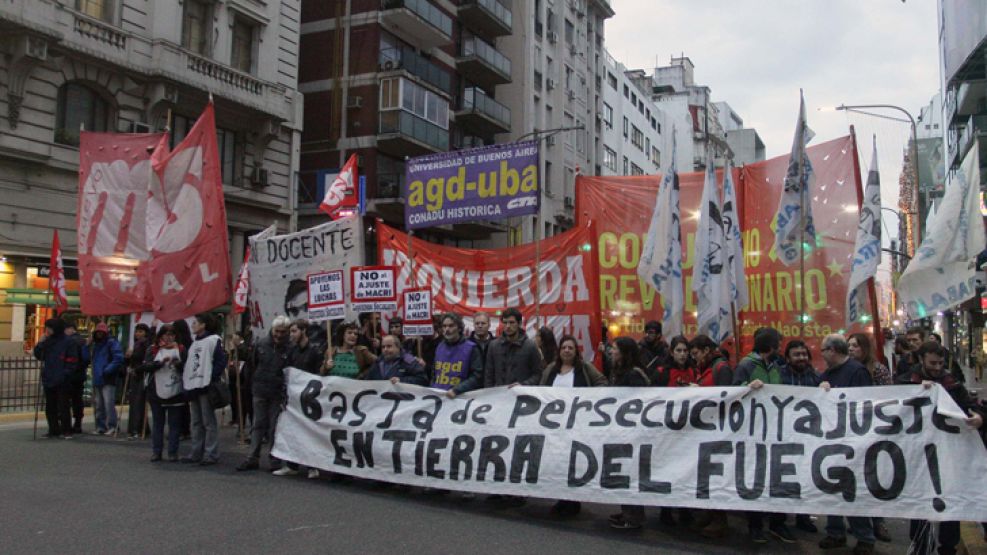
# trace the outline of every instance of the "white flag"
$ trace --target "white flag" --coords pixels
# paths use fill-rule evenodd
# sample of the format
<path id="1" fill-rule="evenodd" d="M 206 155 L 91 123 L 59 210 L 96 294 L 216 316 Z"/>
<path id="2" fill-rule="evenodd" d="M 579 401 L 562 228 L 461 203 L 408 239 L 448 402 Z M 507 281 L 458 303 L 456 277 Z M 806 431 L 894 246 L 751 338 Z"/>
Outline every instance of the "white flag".
<path id="1" fill-rule="evenodd" d="M 715 167 L 712 163 L 714 157 L 711 149 L 707 148 L 707 166 L 705 174 L 704 188 L 700 205 L 700 215 L 695 238 L 695 248 L 692 281 L 692 290 L 697 293 L 697 313 L 698 333 L 707 335 L 719 344 L 730 334 L 731 328 L 729 269 L 725 260 L 724 235 L 719 196 L 717 188 Z"/>
<path id="2" fill-rule="evenodd" d="M 800 110 L 783 190 L 776 215 L 775 246 L 776 255 L 784 265 L 789 266 L 798 261 L 803 254 L 803 241 L 812 245 L 816 241 L 811 206 L 811 192 L 814 181 L 814 172 L 810 161 L 806 153 L 806 146 L 815 135 L 808 127 L 806 121 L 804 98 L 800 96 Z"/>
<path id="3" fill-rule="evenodd" d="M 661 297 L 663 308 L 663 332 L 670 338 L 682 333 L 683 327 L 684 294 L 682 280 L 682 250 L 679 205 L 679 183 L 675 161 L 676 151 L 673 128 L 673 145 L 670 165 L 662 180 L 637 270 L 639 276 L 654 287 Z"/>
<path id="4" fill-rule="evenodd" d="M 730 284 L 730 297 L 738 312 L 749 304 L 749 292 L 745 277 L 742 235 L 738 213 L 736 190 L 732 177 L 732 168 L 728 160 L 724 168 L 723 195 L 723 209 L 722 214 L 725 243 L 726 259 Z"/>
<path id="5" fill-rule="evenodd" d="M 867 280 L 874 277 L 881 258 L 881 206 L 880 181 L 875 136 L 872 160 L 863 195 L 863 203 L 860 208 L 859 219 L 846 303 L 846 323 L 848 327 L 865 313 L 866 300 L 868 296 Z"/>
<path id="6" fill-rule="evenodd" d="M 964 302 L 975 294 L 976 257 L 984 250 L 987 240 L 980 211 L 979 164 L 978 148 L 974 147 L 967 156 L 959 170 L 946 188 L 945 194 L 937 211 L 930 224 L 925 238 L 899 280 L 898 291 L 901 301 L 911 318 L 922 318 Z"/>

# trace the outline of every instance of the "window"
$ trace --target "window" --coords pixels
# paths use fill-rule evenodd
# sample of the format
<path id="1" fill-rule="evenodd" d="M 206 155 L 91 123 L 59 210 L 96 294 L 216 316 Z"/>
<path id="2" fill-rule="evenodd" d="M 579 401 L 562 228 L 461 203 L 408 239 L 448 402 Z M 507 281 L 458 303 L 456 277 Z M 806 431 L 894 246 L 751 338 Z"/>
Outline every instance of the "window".
<path id="1" fill-rule="evenodd" d="M 236 132 L 225 128 L 217 127 L 217 144 L 220 158 L 221 174 L 221 180 L 224 185 L 233 186 L 236 182 L 239 172 L 238 160 L 241 148 L 241 143 Z M 176 113 L 173 117 L 171 133 L 169 140 L 169 146 L 172 150 L 186 137 L 195 123 L 195 118 L 182 115 Z"/>
<path id="2" fill-rule="evenodd" d="M 609 104 L 603 103 L 603 119 L 608 129 L 612 129 L 613 123 L 613 109 Z"/>
<path id="3" fill-rule="evenodd" d="M 623 87 L 623 93 L 625 97 L 625 98 L 629 98 L 629 89 L 628 85 L 624 84 Z"/>
<path id="4" fill-rule="evenodd" d="M 644 173 L 643 169 L 638 166 L 637 165 L 632 163 L 631 166 L 631 170 L 630 175 L 636 175 L 634 176 L 643 175 Z"/>
<path id="5" fill-rule="evenodd" d="M 632 92 L 631 93 L 631 101 L 632 105 L 637 105 L 638 101 L 636 93 Z"/>
<path id="6" fill-rule="evenodd" d="M 622 175 L 628 175 L 630 174 L 629 167 L 629 162 L 628 158 L 624 155 L 622 162 L 622 168 L 623 170 Z"/>
<path id="7" fill-rule="evenodd" d="M 586 137 L 586 132 L 585 128 L 583 129 L 576 129 L 575 132 L 576 138 L 576 142 L 575 146 L 578 153 L 585 153 Z M 576 119 L 575 123 L 576 127 L 584 126 L 584 122 L 580 119 Z"/>
<path id="8" fill-rule="evenodd" d="M 565 18 L 564 26 L 564 30 L 565 40 L 567 44 L 574 44 L 574 28 L 573 23 L 569 20 Z"/>
<path id="9" fill-rule="evenodd" d="M 232 42 L 231 61 L 230 65 L 236 69 L 248 73 L 253 73 L 254 58 L 254 26 L 241 17 L 235 17 L 234 20 Z"/>
<path id="10" fill-rule="evenodd" d="M 639 150 L 643 150 L 644 146 L 644 136 L 642 131 L 634 125 L 632 125 L 631 141 L 633 145 L 639 149 Z"/>
<path id="11" fill-rule="evenodd" d="M 552 196 L 552 163 L 546 160 L 545 165 L 544 182 L 546 195 Z"/>
<path id="12" fill-rule="evenodd" d="M 657 120 L 656 119 L 652 117 L 651 119 L 650 117 L 650 122 L 652 129 L 657 130 L 658 130 Z"/>
<path id="13" fill-rule="evenodd" d="M 565 82 L 565 87 L 567 91 L 573 89 L 573 77 L 574 73 L 572 68 L 567 65 L 564 66 Z"/>
<path id="14" fill-rule="evenodd" d="M 612 171 L 616 172 L 617 168 L 617 153 L 613 150 L 606 146 L 604 146 L 604 151 L 603 162 L 604 166 Z"/>
<path id="15" fill-rule="evenodd" d="M 210 6 L 202 0 L 185 0 L 183 9 L 182 46 L 198 54 L 207 54 L 209 32 Z"/>
<path id="16" fill-rule="evenodd" d="M 108 22 L 112 22 L 113 18 L 113 0 L 76 0 L 76 8 L 78 11 L 95 18 Z"/>
<path id="17" fill-rule="evenodd" d="M 380 92 L 380 110 L 388 110 L 401 109 L 444 129 L 448 129 L 448 101 L 434 93 L 411 81 L 401 78 L 389 78 L 381 81 Z"/>
<path id="18" fill-rule="evenodd" d="M 654 163 L 656 167 L 660 167 L 661 163 L 661 155 L 659 150 L 656 146 L 652 145 L 651 154 L 651 159 L 653 163 Z"/>
<path id="19" fill-rule="evenodd" d="M 608 72 L 607 76 L 607 80 L 609 85 L 614 91 L 618 91 L 617 79 L 615 75 L 611 73 Z"/>
<path id="20" fill-rule="evenodd" d="M 650 158 L 651 146 L 650 139 L 651 138 L 645 138 L 645 144 L 644 151 L 645 155 L 649 160 Z"/>
<path id="21" fill-rule="evenodd" d="M 623 136 L 625 139 L 628 137 L 629 131 L 629 122 L 627 116 L 623 117 Z"/>
<path id="22" fill-rule="evenodd" d="M 109 126 L 109 104 L 93 90 L 79 83 L 71 82 L 62 86 L 58 92 L 55 135 L 54 139 L 57 143 L 75 146 L 79 145 L 80 130 L 83 126 L 86 131 L 106 132 Z"/>

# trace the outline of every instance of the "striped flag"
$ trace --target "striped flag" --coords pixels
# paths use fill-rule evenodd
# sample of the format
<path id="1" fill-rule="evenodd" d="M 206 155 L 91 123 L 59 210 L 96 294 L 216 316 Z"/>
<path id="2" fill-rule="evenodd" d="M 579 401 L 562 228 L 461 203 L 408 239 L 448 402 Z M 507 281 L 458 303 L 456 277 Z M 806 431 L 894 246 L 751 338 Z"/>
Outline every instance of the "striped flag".
<path id="1" fill-rule="evenodd" d="M 670 337 L 681 334 L 683 329 L 684 291 L 683 291 L 681 230 L 679 204 L 679 183 L 676 166 L 676 149 L 673 130 L 673 141 L 671 163 L 661 182 L 654 209 L 637 270 L 639 276 L 654 287 L 661 297 L 663 309 L 663 332 Z"/>
<path id="2" fill-rule="evenodd" d="M 816 241 L 811 206 L 811 192 L 814 181 L 814 172 L 810 161 L 806 153 L 806 146 L 815 135 L 808 127 L 806 121 L 804 97 L 800 94 L 800 110 L 783 190 L 777 210 L 775 236 L 775 253 L 784 265 L 789 266 L 799 261 L 804 247 L 802 243 L 812 244 Z"/>

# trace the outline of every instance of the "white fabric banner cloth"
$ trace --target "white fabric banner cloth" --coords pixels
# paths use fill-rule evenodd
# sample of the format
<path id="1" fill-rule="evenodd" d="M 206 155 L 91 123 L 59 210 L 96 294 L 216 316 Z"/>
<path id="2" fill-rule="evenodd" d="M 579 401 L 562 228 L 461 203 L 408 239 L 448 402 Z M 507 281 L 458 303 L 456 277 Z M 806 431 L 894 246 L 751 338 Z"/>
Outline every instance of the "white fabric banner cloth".
<path id="1" fill-rule="evenodd" d="M 288 404 L 278 421 L 273 454 L 281 459 L 349 475 L 416 486 L 605 503 L 946 520 L 987 521 L 987 454 L 977 432 L 958 419 L 962 412 L 942 388 L 925 389 L 920 385 L 824 390 L 784 386 L 767 386 L 755 392 L 746 388 L 597 388 L 507 387 L 478 390 L 450 400 L 436 390 L 409 385 L 316 376 L 289 367 L 286 371 Z"/>

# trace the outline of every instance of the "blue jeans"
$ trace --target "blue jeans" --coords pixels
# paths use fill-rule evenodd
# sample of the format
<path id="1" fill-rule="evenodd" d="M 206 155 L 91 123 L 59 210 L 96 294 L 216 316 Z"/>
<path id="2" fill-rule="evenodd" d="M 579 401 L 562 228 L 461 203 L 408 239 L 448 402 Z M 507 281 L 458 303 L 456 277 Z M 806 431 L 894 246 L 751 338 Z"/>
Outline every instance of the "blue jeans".
<path id="1" fill-rule="evenodd" d="M 875 544 L 875 539 L 871 517 L 856 517 L 850 516 L 846 517 L 833 515 L 827 516 L 827 521 L 825 529 L 827 536 L 838 538 L 846 538 L 846 521 L 849 522 L 850 533 L 860 542 Z"/>
<path id="2" fill-rule="evenodd" d="M 179 437 L 181 422 L 182 405 L 170 406 L 162 406 L 160 402 L 151 401 L 152 423 L 152 451 L 154 455 L 162 455 L 164 436 L 164 431 L 166 420 L 168 428 L 168 456 L 177 456 L 179 447 Z"/>
<path id="3" fill-rule="evenodd" d="M 203 391 L 190 397 L 189 404 L 191 416 L 192 449 L 188 457 L 194 460 L 218 461 L 219 457 L 218 440 L 218 423 L 216 415 L 209 402 L 207 394 Z"/>
<path id="4" fill-rule="evenodd" d="M 117 415 L 115 403 L 115 397 L 116 385 L 93 386 L 93 404 L 96 427 L 97 431 L 109 431 L 117 428 Z"/>

